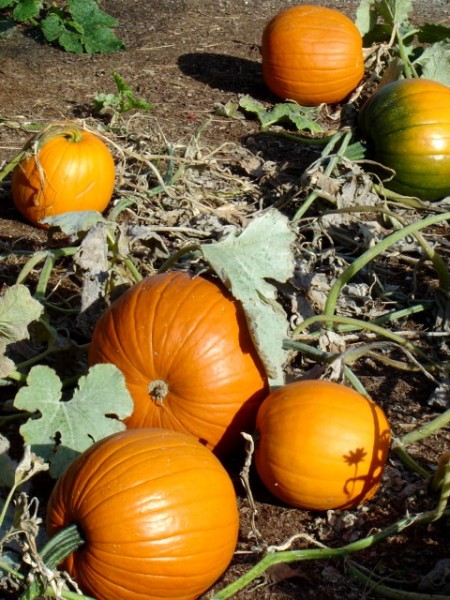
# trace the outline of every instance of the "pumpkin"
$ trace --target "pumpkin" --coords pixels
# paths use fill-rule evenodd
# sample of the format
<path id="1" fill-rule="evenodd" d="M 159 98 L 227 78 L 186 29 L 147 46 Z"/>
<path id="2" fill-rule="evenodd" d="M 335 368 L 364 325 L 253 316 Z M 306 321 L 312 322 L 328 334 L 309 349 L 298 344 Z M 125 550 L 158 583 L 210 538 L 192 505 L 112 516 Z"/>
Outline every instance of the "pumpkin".
<path id="1" fill-rule="evenodd" d="M 220 455 L 226 454 L 241 444 L 241 431 L 252 430 L 259 405 L 268 392 L 267 379 L 251 338 L 242 306 L 220 285 L 203 277 L 193 277 L 181 272 L 171 272 L 148 277 L 131 288 L 116 300 L 96 324 L 89 349 L 89 364 L 113 363 L 122 371 L 134 402 L 133 414 L 125 421 L 129 428 L 162 427 L 190 433 Z"/>
<path id="2" fill-rule="evenodd" d="M 351 19 L 334 9 L 310 5 L 301 5 L 288 8 L 275 15 L 265 26 L 262 37 L 262 68 L 264 81 L 270 90 L 277 96 L 286 100 L 293 100 L 302 105 L 318 105 L 322 103 L 337 103 L 346 98 L 358 85 L 364 74 L 364 62 L 361 34 Z"/>
<path id="3" fill-rule="evenodd" d="M 11 185 L 12 198 L 16 207 L 23 216 L 33 224 L 43 228 L 49 227 L 41 222 L 44 218 L 68 212 L 91 210 L 103 212 L 109 203 L 114 189 L 115 167 L 113 158 L 104 142 L 96 135 L 75 125 L 57 123 L 51 125 L 29 142 L 24 151 L 24 156 L 13 170 Z"/>
<path id="4" fill-rule="evenodd" d="M 423 200 L 434 201 L 442 198 L 450 194 L 450 88 L 440 83 L 425 79 L 406 79 L 389 83 L 376 91 L 363 106 L 359 115 L 359 124 L 362 134 L 368 139 L 368 145 L 374 159 L 395 172 L 395 176 L 384 185 L 389 188 L 403 195 L 416 196 Z"/>
<path id="5" fill-rule="evenodd" d="M 155 429 L 124 430 L 100 440 L 74 460 L 53 488 L 48 504 L 46 522 L 48 534 L 52 536 L 69 525 L 75 523 L 85 543 L 63 561 L 62 566 L 76 581 L 84 593 L 91 594 L 98 600 L 193 600 L 210 587 L 229 565 L 237 542 L 238 528 L 238 512 L 235 492 L 230 478 L 218 459 L 195 439 L 179 432 Z"/>
<path id="6" fill-rule="evenodd" d="M 267 397 L 258 410 L 255 439 L 255 465 L 261 480 L 273 495 L 287 504 L 300 508 L 314 510 L 343 509 L 352 508 L 371 498 L 378 489 L 387 457 L 390 440 L 389 424 L 382 409 L 372 401 L 355 391 L 343 385 L 327 381 L 303 380 L 279 388 Z"/>

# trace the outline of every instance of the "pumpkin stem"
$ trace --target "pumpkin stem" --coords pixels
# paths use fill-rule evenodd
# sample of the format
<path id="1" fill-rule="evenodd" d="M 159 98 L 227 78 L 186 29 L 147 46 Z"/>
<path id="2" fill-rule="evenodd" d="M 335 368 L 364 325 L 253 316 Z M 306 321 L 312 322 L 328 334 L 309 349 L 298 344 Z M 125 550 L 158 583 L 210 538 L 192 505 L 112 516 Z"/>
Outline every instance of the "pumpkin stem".
<path id="1" fill-rule="evenodd" d="M 30 581 L 19 600 L 32 600 L 42 597 L 47 590 L 47 583 L 45 577 L 48 571 L 52 571 L 67 557 L 79 548 L 85 541 L 82 537 L 79 529 L 76 524 L 72 524 L 60 531 L 48 541 L 39 553 L 42 565 L 34 575 L 30 577 Z M 69 596 L 63 591 L 60 598 L 75 597 L 68 592 Z M 83 596 L 83 598 L 90 599 Z"/>
<path id="2" fill-rule="evenodd" d="M 42 559 L 44 563 L 48 568 L 53 569 L 71 554 L 82 546 L 85 542 L 81 534 L 80 530 L 76 524 L 71 524 L 59 532 L 48 541 L 42 549 L 40 553 Z"/>
<path id="3" fill-rule="evenodd" d="M 165 381 L 161 380 L 154 380 L 149 383 L 148 387 L 148 391 L 151 398 L 158 406 L 162 406 L 167 395 L 169 391 L 168 385 Z"/>

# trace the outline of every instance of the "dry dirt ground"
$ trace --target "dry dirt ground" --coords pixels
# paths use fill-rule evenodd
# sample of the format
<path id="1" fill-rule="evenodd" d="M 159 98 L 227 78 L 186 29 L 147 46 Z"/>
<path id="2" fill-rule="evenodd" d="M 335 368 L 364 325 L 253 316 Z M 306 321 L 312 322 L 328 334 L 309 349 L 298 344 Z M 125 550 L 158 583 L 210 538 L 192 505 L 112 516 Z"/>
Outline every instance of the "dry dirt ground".
<path id="1" fill-rule="evenodd" d="M 46 123 L 54 119 L 90 118 L 90 106 L 96 93 L 116 91 L 111 73 L 116 70 L 138 96 L 154 103 L 153 111 L 130 118 L 130 130 L 146 144 L 155 144 L 154 153 L 160 152 L 161 140 L 166 140 L 174 147 L 188 147 L 197 142 L 199 153 L 218 152 L 232 164 L 234 157 L 242 158 L 238 146 L 256 143 L 257 123 L 249 120 L 231 120 L 214 113 L 215 103 L 224 103 L 245 92 L 266 103 L 274 100 L 262 83 L 259 47 L 262 29 L 268 19 L 289 3 L 275 0 L 110 0 L 102 6 L 120 21 L 118 34 L 125 43 L 126 51 L 110 55 L 76 56 L 45 45 L 19 27 L 10 38 L 0 40 L 0 165 L 5 165 L 28 138 L 23 123 Z M 291 509 L 275 501 L 253 477 L 252 484 L 258 510 L 257 521 L 261 545 L 280 545 L 299 532 L 323 544 L 336 547 L 355 540 L 392 523 L 403 516 L 431 508 L 434 502 L 424 483 L 392 456 L 380 491 L 368 505 L 359 511 L 323 514 Z M 434 585 L 426 575 L 434 569 L 438 561 L 450 558 L 450 533 L 448 521 L 440 520 L 432 525 L 414 527 L 357 555 L 357 562 L 387 578 L 386 584 L 404 589 L 449 595 L 450 571 L 447 564 L 447 584 L 441 580 Z M 322 560 L 294 564 L 267 574 L 236 595 L 237 599 L 284 600 L 369 600 L 376 597 L 370 586 L 351 577 L 344 561 Z M 362 377 L 368 389 L 385 408 L 397 436 L 436 415 L 437 408 L 426 401 L 434 386 L 419 374 L 386 373 L 366 365 Z M 0 218 L 0 243 L 3 251 L 46 247 L 47 234 L 23 222 L 10 202 L 7 180 L 1 193 Z M 235 559 L 215 590 L 231 582 L 258 561 L 257 541 L 251 535 L 249 502 L 239 482 L 238 474 L 243 457 L 238 457 L 230 467 L 236 481 L 242 517 L 241 538 Z M 450 5 L 443 0 L 417 3 L 416 19 L 431 22 L 448 21 Z M 434 463 L 439 453 L 450 443 L 448 429 L 435 441 L 427 440 L 414 449 L 416 458 L 425 465 Z M 274 143 L 256 148 L 274 167 L 292 159 L 292 147 Z M 336 7 L 353 17 L 357 2 L 328 0 L 315 3 Z M 0 269 L 0 283 L 11 283 L 17 274 L 10 263 Z M 315 547 L 306 536 L 292 542 L 292 548 Z M 224 205 L 231 221 L 241 218 L 230 205 Z M 289 173 L 302 172 L 301 161 L 296 167 L 291 161 Z M 166 244 L 170 248 L 181 241 L 167 235 Z"/>

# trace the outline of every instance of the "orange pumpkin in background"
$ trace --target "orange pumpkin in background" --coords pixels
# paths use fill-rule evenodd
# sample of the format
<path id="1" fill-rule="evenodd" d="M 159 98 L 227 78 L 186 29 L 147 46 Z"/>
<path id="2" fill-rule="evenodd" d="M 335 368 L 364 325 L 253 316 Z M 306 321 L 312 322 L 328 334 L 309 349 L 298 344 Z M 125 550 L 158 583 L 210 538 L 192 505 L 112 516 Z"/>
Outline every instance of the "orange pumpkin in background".
<path id="1" fill-rule="evenodd" d="M 304 380 L 281 387 L 268 396 L 258 411 L 255 438 L 255 465 L 260 478 L 273 495 L 289 505 L 305 509 L 320 510 L 353 508 L 371 498 L 378 489 L 387 458 L 390 441 L 390 427 L 383 410 L 375 403 L 352 389 L 340 384 L 319 380 Z"/>
<path id="2" fill-rule="evenodd" d="M 364 62 L 361 34 L 352 20 L 342 13 L 334 9 L 311 5 L 301 5 L 287 8 L 275 16 L 265 27 L 262 38 L 262 61 L 263 77 L 268 88 L 276 95 L 285 100 L 293 100 L 301 105 L 312 106 L 324 103 L 336 103 L 345 99 L 359 84 L 364 74 Z"/>
<path id="3" fill-rule="evenodd" d="M 175 431 L 142 429 L 124 431 L 100 440 L 74 460 L 57 482 L 50 497 L 47 510 L 47 531 L 51 537 L 69 525 L 76 525 L 84 544 L 64 560 L 61 567 L 73 577 L 84 593 L 92 595 L 99 600 L 193 600 L 208 589 L 226 569 L 231 561 L 237 541 L 239 518 L 234 487 L 225 469 L 213 454 L 192 437 Z"/>
<path id="4" fill-rule="evenodd" d="M 13 172 L 11 186 L 13 202 L 21 214 L 33 224 L 43 228 L 49 227 L 41 222 L 44 218 L 74 211 L 94 210 L 103 212 L 110 201 L 114 189 L 115 167 L 113 158 L 106 144 L 96 135 L 73 124 L 56 123 L 49 126 L 28 143 L 24 157 L 17 165 Z"/>
<path id="5" fill-rule="evenodd" d="M 241 431 L 253 431 L 258 406 L 268 393 L 267 379 L 252 340 L 242 307 L 221 285 L 201 277 L 193 277 L 181 272 L 169 272 L 148 277 L 123 294 L 98 321 L 94 330 L 89 351 L 89 364 L 113 363 L 122 371 L 134 402 L 134 412 L 125 422 L 129 428 L 158 427 L 173 429 L 191 434 L 222 456 L 242 445 Z"/>

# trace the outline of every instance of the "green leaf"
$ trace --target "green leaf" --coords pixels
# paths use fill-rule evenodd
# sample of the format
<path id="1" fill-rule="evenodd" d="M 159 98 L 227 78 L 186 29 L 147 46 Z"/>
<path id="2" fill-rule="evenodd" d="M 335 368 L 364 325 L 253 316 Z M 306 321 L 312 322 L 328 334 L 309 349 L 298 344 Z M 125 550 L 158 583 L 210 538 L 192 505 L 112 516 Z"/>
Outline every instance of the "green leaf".
<path id="1" fill-rule="evenodd" d="M 60 17 L 56 13 L 52 13 L 42 20 L 40 24 L 42 32 L 44 36 L 47 41 L 52 42 L 56 41 L 66 30 L 64 26 L 63 22 Z"/>
<path id="2" fill-rule="evenodd" d="M 124 46 L 122 42 L 118 40 L 114 32 L 110 29 L 106 27 L 98 27 L 93 31 L 87 31 L 81 38 L 86 52 L 89 54 L 114 52 L 122 50 Z"/>
<path id="3" fill-rule="evenodd" d="M 421 73 L 421 77 L 437 81 L 445 85 L 450 86 L 450 42 L 438 42 L 426 48 L 420 56 L 414 63 L 414 65 L 420 64 L 422 68 Z"/>
<path id="4" fill-rule="evenodd" d="M 40 365 L 33 367 L 29 374 L 26 386 L 20 389 L 15 398 L 14 405 L 17 409 L 39 414 L 35 418 L 31 418 L 20 427 L 20 432 L 25 441 L 36 454 L 50 463 L 50 474 L 54 477 L 59 477 L 71 461 L 94 442 L 108 435 L 126 429 L 122 420 L 132 413 L 133 401 L 127 389 L 123 375 L 113 364 L 99 364 L 91 368 L 87 375 L 79 379 L 78 386 L 69 400 L 62 400 L 62 383 L 55 372 L 49 367 Z"/>
<path id="5" fill-rule="evenodd" d="M 399 26 L 406 22 L 413 9 L 413 0 L 361 0 L 360 4 L 356 12 L 355 23 L 363 36 L 374 29 L 380 19 L 391 26 L 391 30 L 394 25 Z"/>
<path id="6" fill-rule="evenodd" d="M 87 28 L 93 28 L 98 26 L 113 27 L 117 26 L 118 24 L 117 20 L 113 17 L 100 9 L 96 0 L 68 0 L 67 4 L 70 12 L 74 20 L 77 21 Z"/>
<path id="7" fill-rule="evenodd" d="M 153 105 L 145 100 L 136 98 L 131 89 L 117 72 L 112 73 L 117 88 L 118 94 L 108 94 L 102 93 L 95 96 L 93 103 L 94 111 L 98 113 L 103 114 L 110 109 L 114 112 L 123 113 L 132 109 L 149 110 L 153 109 Z"/>
<path id="8" fill-rule="evenodd" d="M 437 42 L 450 40 L 450 28 L 442 24 L 432 24 L 426 23 L 420 27 L 417 35 L 419 43 L 424 43 L 431 44 Z"/>
<path id="9" fill-rule="evenodd" d="M 80 34 L 73 32 L 71 32 L 66 29 L 65 30 L 58 39 L 58 42 L 65 51 L 70 52 L 77 54 L 82 54 L 84 49 L 80 39 Z"/>
<path id="10" fill-rule="evenodd" d="M 106 220 L 100 212 L 92 210 L 87 210 L 85 211 L 71 211 L 57 215 L 45 218 L 41 222 L 59 230 L 68 235 L 72 236 L 76 234 L 86 232 L 98 222 L 106 222 Z"/>
<path id="11" fill-rule="evenodd" d="M 20 284 L 16 284 L 6 289 L 2 297 L 0 297 L 0 377 L 6 377 L 14 370 L 15 366 L 13 362 L 3 354 L 9 344 L 29 338 L 28 326 L 39 318 L 43 311 L 43 306 L 36 300 L 31 295 L 27 287 Z"/>
<path id="12" fill-rule="evenodd" d="M 13 16 L 17 21 L 21 22 L 32 19 L 37 18 L 43 5 L 43 0 L 21 0 L 13 10 Z"/>
<path id="13" fill-rule="evenodd" d="M 275 104 L 274 108 L 268 109 L 261 103 L 257 101 L 248 95 L 243 95 L 239 101 L 239 106 L 247 112 L 255 114 L 260 122 L 263 129 L 267 128 L 272 125 L 287 122 L 292 123 L 299 131 L 306 130 L 315 133 L 323 132 L 322 128 L 315 120 L 317 117 L 317 107 L 305 107 L 293 102 Z"/>
<path id="14" fill-rule="evenodd" d="M 289 355 L 283 348 L 283 342 L 287 335 L 289 326 L 286 314 L 277 300 L 276 288 L 268 280 L 285 282 L 293 275 L 294 269 L 293 245 L 295 237 L 287 218 L 277 211 L 272 210 L 255 219 L 237 236 L 233 234 L 220 242 L 202 245 L 201 250 L 205 258 L 220 278 L 231 291 L 234 297 L 240 301 L 244 309 L 255 344 L 272 385 L 282 385 L 284 381 L 283 368 Z"/>
<path id="15" fill-rule="evenodd" d="M 0 9 L 2 9 L 14 6 L 17 2 L 17 0 L 0 0 Z"/>
<path id="16" fill-rule="evenodd" d="M 361 0 L 356 12 L 355 20 L 355 24 L 359 30 L 362 36 L 373 30 L 373 29 L 376 24 L 377 20 L 377 16 L 375 11 L 374 6 L 376 0 Z"/>
<path id="17" fill-rule="evenodd" d="M 9 440 L 0 434 L 0 487 L 4 487 L 11 488 L 14 484 L 14 476 L 16 464 L 10 457 L 8 453 L 10 446 Z"/>

